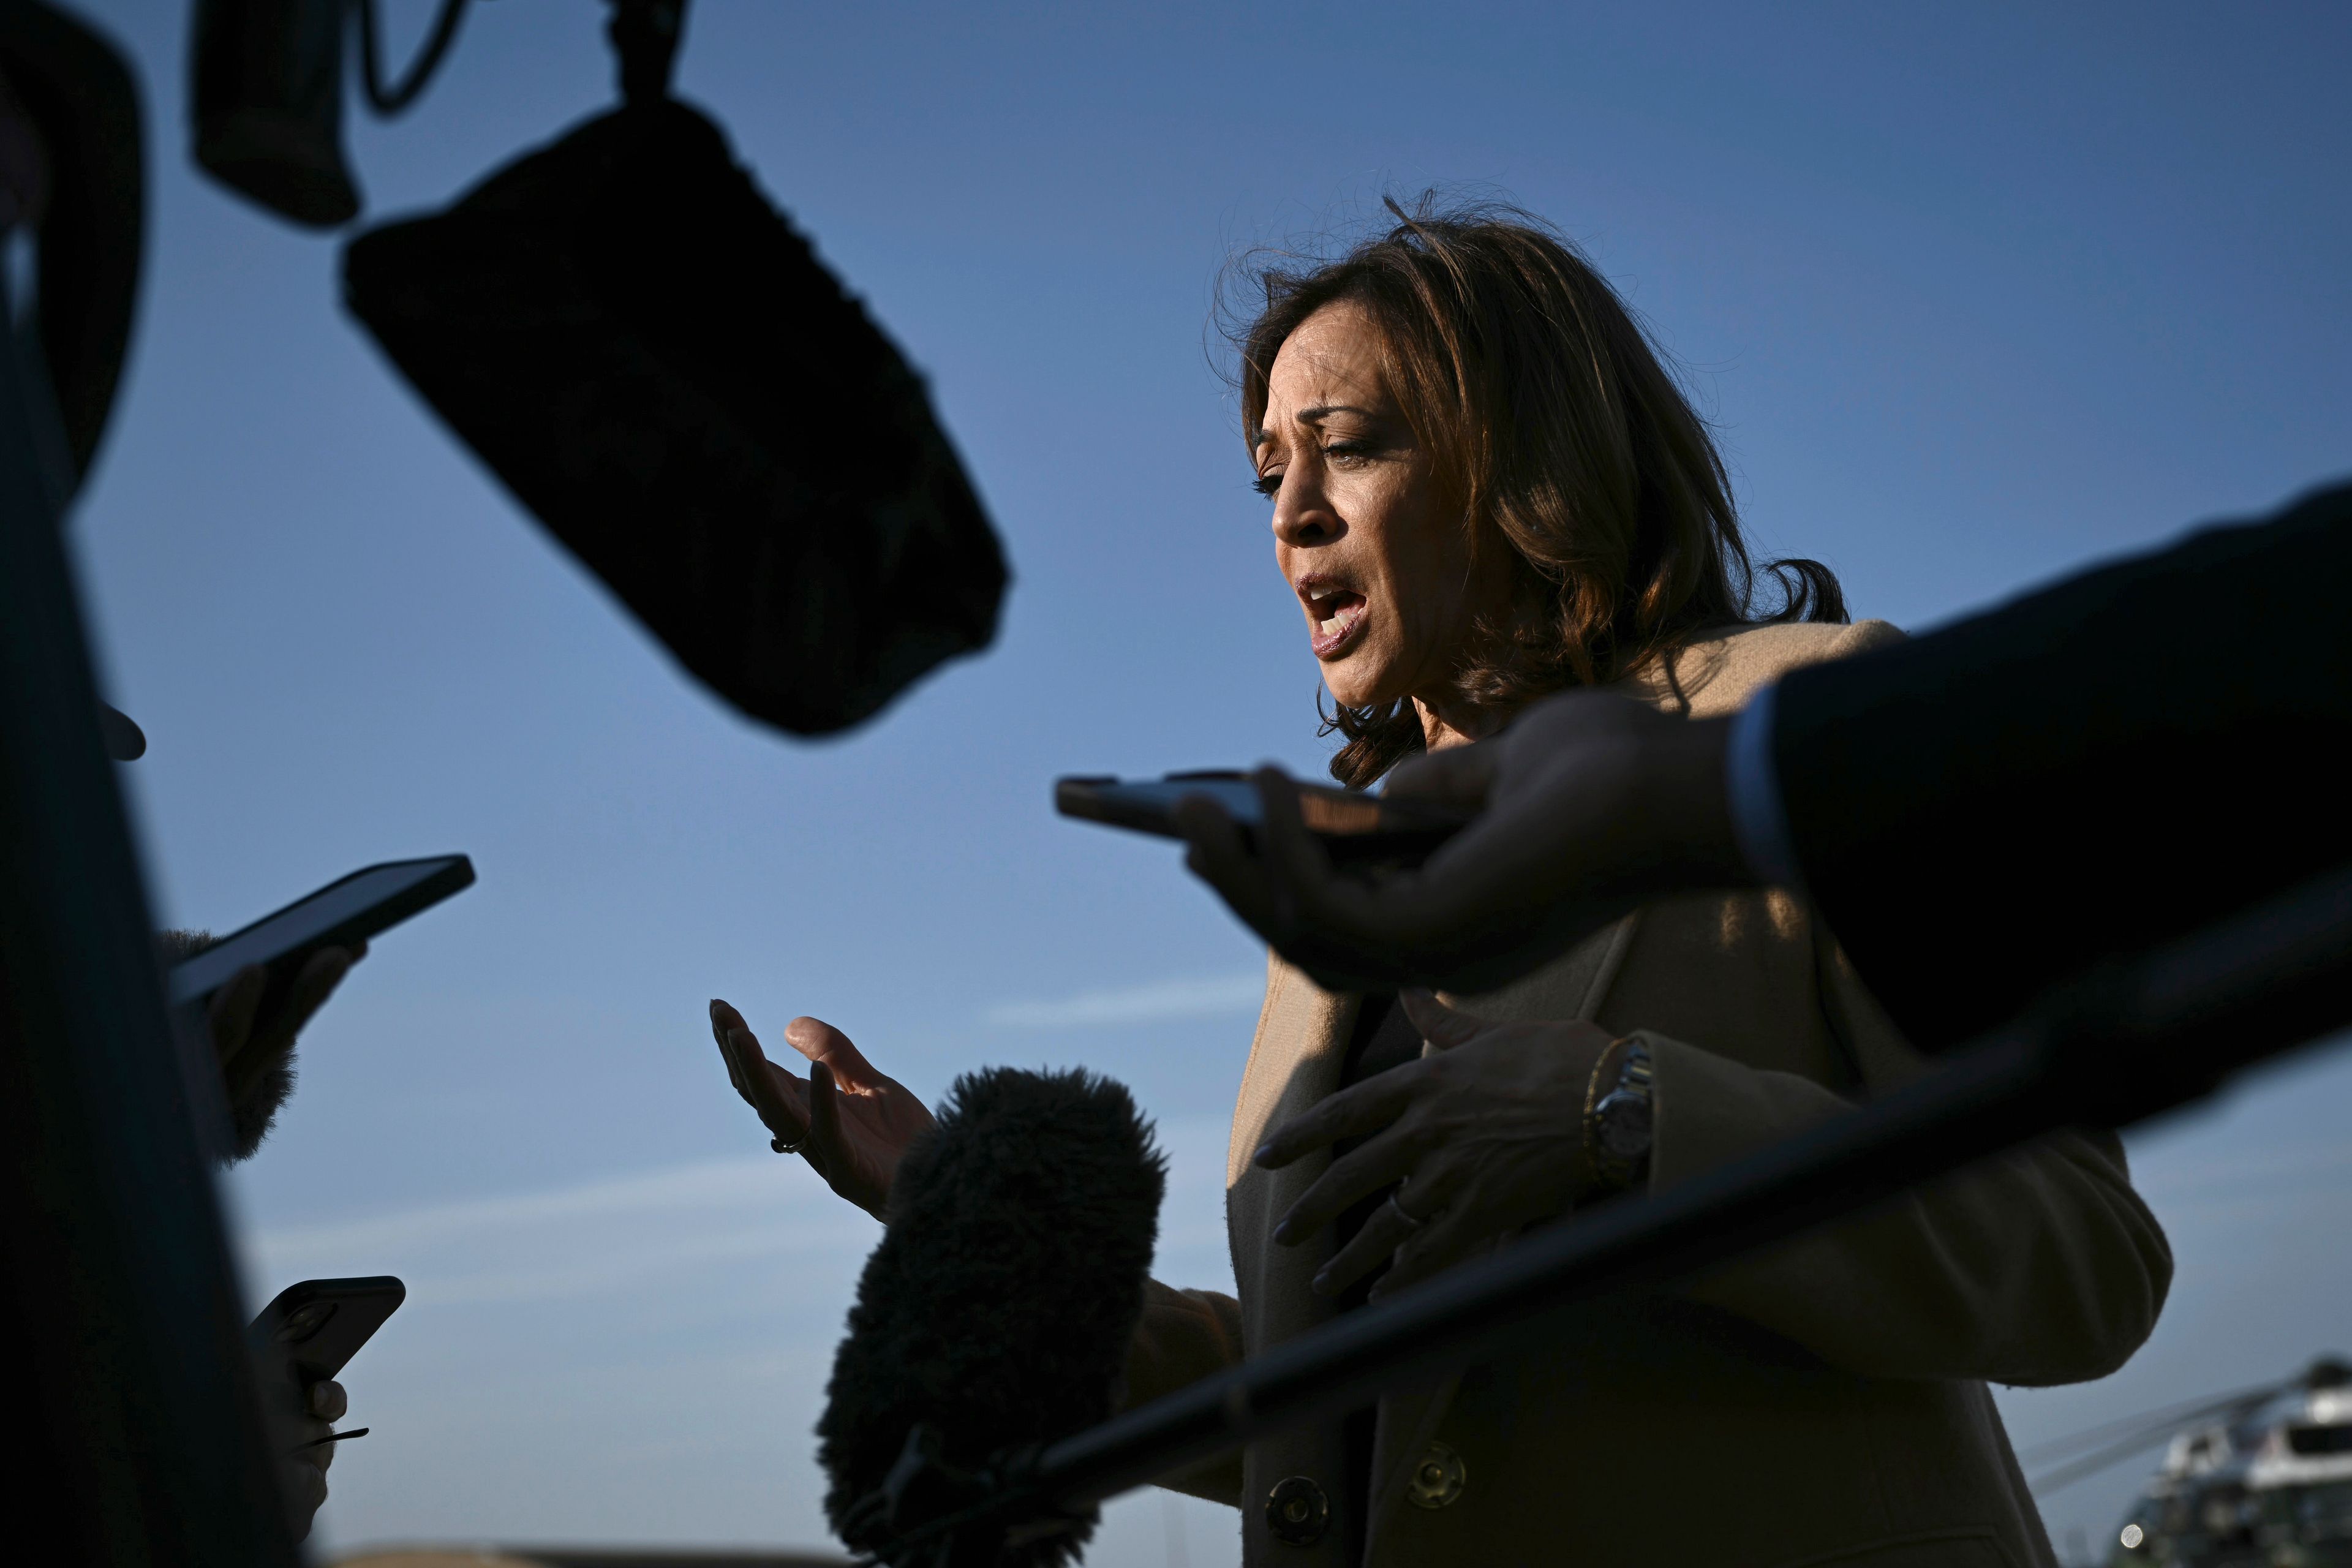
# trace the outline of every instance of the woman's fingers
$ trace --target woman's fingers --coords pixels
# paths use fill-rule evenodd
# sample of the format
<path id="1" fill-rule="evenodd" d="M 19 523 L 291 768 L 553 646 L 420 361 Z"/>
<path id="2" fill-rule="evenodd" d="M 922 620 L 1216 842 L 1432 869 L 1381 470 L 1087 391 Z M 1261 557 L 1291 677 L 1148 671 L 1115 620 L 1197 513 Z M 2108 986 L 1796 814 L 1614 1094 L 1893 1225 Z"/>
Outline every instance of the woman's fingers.
<path id="1" fill-rule="evenodd" d="M 1411 1172 L 1419 1152 L 1406 1135 L 1393 1129 L 1354 1150 L 1332 1164 L 1293 1205 L 1277 1225 L 1272 1236 L 1278 1245 L 1293 1245 L 1307 1238 L 1368 1194 L 1396 1184 Z"/>
<path id="2" fill-rule="evenodd" d="M 790 1142 L 801 1141 L 810 1124 L 805 1089 L 794 1077 L 768 1061 L 751 1030 L 742 1026 L 740 1015 L 721 1001 L 711 1003 L 712 1027 L 736 1090 L 757 1112 L 773 1137 Z"/>
<path id="3" fill-rule="evenodd" d="M 1389 1271 L 1373 1287 L 1369 1295 L 1375 1300 L 1433 1276 L 1467 1255 L 1483 1237 L 1477 1233 L 1475 1216 L 1469 1203 L 1437 1205 L 1437 1199 L 1417 1193 L 1401 1195 L 1422 1222 L 1396 1247 Z M 1431 1205 L 1425 1211 L 1417 1205 Z"/>
<path id="4" fill-rule="evenodd" d="M 1371 1132 L 1394 1121 L 1410 1101 L 1417 1087 L 1418 1073 L 1409 1064 L 1375 1076 L 1323 1100 L 1309 1110 L 1276 1128 L 1255 1153 L 1254 1162 L 1264 1168 L 1279 1169 L 1312 1151 L 1345 1137 Z"/>
<path id="5" fill-rule="evenodd" d="M 751 1087 L 752 1074 L 747 1069 L 743 1052 L 737 1044 L 738 1037 L 750 1043 L 751 1049 L 756 1052 L 758 1048 L 756 1037 L 737 1012 L 722 1000 L 713 999 L 709 1005 L 712 1036 L 719 1049 L 728 1069 L 730 1084 L 748 1103 L 756 1104 Z"/>
<path id="6" fill-rule="evenodd" d="M 741 1097 L 770 1120 L 768 1109 L 781 1104 L 794 1129 L 805 1124 L 805 1085 L 788 1070 L 767 1059 L 756 1035 L 730 1005 L 715 998 L 710 1006 L 712 1030 L 729 1070 L 730 1083 Z M 799 1134 L 776 1129 L 778 1135 L 792 1138 Z"/>
<path id="7" fill-rule="evenodd" d="M 722 1001 L 711 1003 L 712 1027 L 738 1092 L 755 1108 L 776 1142 L 801 1155 L 835 1194 L 881 1219 L 887 1194 L 887 1171 L 896 1166 L 897 1148 L 876 1149 L 877 1135 L 887 1143 L 892 1125 L 908 1121 L 908 1107 L 927 1125 L 929 1119 L 895 1083 L 875 1071 L 841 1032 L 814 1018 L 794 1019 L 785 1037 L 810 1065 L 805 1081 L 768 1059 L 737 1012 Z M 864 1076 L 866 1086 L 855 1082 L 852 1074 Z"/>
<path id="8" fill-rule="evenodd" d="M 1384 1203 L 1373 1210 L 1359 1231 L 1315 1276 L 1311 1287 L 1318 1295 L 1335 1295 L 1390 1259 L 1399 1247 L 1415 1234 L 1412 1224 L 1389 1203 Z"/>
<path id="9" fill-rule="evenodd" d="M 835 1194 L 887 1224 L 889 1192 L 903 1144 L 893 1145 L 890 1134 L 874 1121 L 873 1100 L 846 1100 L 828 1064 L 812 1063 L 809 1086 L 811 1131 L 804 1153 Z M 884 1083 L 902 1096 L 905 1092 L 885 1079 Z M 916 1108 L 927 1123 L 929 1117 Z"/>
<path id="10" fill-rule="evenodd" d="M 835 1087 L 848 1092 L 867 1092 L 886 1085 L 889 1080 L 873 1068 L 849 1037 L 834 1026 L 811 1016 L 798 1016 L 786 1025 L 785 1038 L 811 1064 L 822 1062 L 831 1069 Z"/>
<path id="11" fill-rule="evenodd" d="M 839 1092 L 833 1071 L 825 1062 L 813 1061 L 808 1082 L 809 1110 L 808 1130 L 802 1153 L 838 1195 L 860 1201 L 843 1188 L 851 1170 L 851 1164 L 841 1143 L 842 1134 L 839 1110 Z"/>
<path id="12" fill-rule="evenodd" d="M 1399 992 L 1399 1003 L 1409 1018 L 1420 1031 L 1425 1042 L 1441 1051 L 1449 1051 L 1470 1043 L 1498 1026 L 1492 1021 L 1453 1008 L 1425 989 L 1409 988 Z"/>
<path id="13" fill-rule="evenodd" d="M 730 1083 L 747 1102 L 751 1102 L 750 1076 L 744 1069 L 730 1037 L 740 1033 L 757 1046 L 756 1038 L 740 1014 L 724 1000 L 713 998 L 709 1005 L 709 1015 L 713 1038 L 718 1045 L 728 1068 Z"/>
<path id="14" fill-rule="evenodd" d="M 809 1123 L 808 1088 L 791 1073 L 768 1061 L 749 1032 L 738 1032 L 730 1037 L 743 1066 L 750 1090 L 746 1096 L 773 1135 L 789 1143 L 803 1139 Z"/>

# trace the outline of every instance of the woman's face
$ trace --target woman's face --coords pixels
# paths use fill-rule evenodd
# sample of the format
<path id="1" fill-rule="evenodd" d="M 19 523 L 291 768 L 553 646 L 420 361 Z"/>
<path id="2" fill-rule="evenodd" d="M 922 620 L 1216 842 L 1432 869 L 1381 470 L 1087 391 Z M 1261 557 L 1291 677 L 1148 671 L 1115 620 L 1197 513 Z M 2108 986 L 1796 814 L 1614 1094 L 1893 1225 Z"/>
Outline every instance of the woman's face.
<path id="1" fill-rule="evenodd" d="M 1490 568 L 1474 578 L 1464 520 L 1433 477 L 1433 462 L 1384 384 L 1380 332 L 1362 307 L 1341 301 L 1318 310 L 1288 336 L 1271 368 L 1263 428 L 1251 433 L 1259 489 L 1273 498 L 1276 565 L 1301 602 L 1311 647 L 1335 700 L 1360 707 L 1423 695 L 1440 701 L 1481 610 L 1499 607 L 1507 590 Z"/>

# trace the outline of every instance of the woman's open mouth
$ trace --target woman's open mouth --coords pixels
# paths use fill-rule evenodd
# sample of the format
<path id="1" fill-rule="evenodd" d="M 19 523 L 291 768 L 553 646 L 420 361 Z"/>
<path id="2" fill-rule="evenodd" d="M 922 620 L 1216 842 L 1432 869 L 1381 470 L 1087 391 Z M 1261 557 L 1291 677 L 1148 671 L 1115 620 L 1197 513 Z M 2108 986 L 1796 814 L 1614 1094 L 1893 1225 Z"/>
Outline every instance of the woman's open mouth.
<path id="1" fill-rule="evenodd" d="M 1318 659 L 1332 658 L 1354 640 L 1367 606 L 1366 595 L 1309 578 L 1297 584 L 1309 618 L 1311 647 Z"/>

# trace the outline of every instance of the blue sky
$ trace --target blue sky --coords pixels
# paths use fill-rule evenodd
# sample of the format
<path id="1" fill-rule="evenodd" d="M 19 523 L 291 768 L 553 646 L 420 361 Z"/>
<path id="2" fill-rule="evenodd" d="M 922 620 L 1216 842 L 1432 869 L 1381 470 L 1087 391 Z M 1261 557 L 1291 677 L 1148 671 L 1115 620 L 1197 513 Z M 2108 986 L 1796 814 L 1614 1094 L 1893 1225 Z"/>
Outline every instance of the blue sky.
<path id="1" fill-rule="evenodd" d="M 1223 1278 L 1216 1170 L 1253 1009 L 1257 952 L 1163 847 L 1054 818 L 1053 775 L 1279 761 L 1318 770 L 1313 663 L 1270 552 L 1206 325 L 1219 266 L 1241 246 L 1315 235 L 1423 186 L 1513 196 L 1580 239 L 1688 368 L 1765 548 L 1829 560 L 1860 611 L 1916 628 L 2206 518 L 2257 510 L 2352 466 L 2352 115 L 2338 79 L 2352 19 L 2340 6 L 1785 6 L 818 7 L 776 0 L 697 0 L 678 80 L 919 364 L 1006 542 L 1016 576 L 996 648 L 939 674 L 857 735 L 808 745 L 749 726 L 686 679 L 423 411 L 338 308 L 335 241 L 289 230 L 196 178 L 184 158 L 181 5 L 90 0 L 135 57 L 148 95 L 153 223 L 139 339 L 117 424 L 73 529 L 114 695 L 152 738 L 131 775 L 161 906 L 175 921 L 230 928 L 363 862 L 459 848 L 475 856 L 479 886 L 386 939 L 304 1041 L 302 1087 L 279 1133 L 233 1184 L 260 1291 L 305 1274 L 403 1272 L 412 1302 L 351 1371 L 355 1416 L 375 1431 L 339 1461 L 328 1543 L 420 1538 L 817 1542 L 810 1422 L 869 1226 L 764 1147 L 708 1043 L 704 1001 L 725 994 L 770 1032 L 799 1011 L 828 1017 L 927 1095 L 979 1062 L 1086 1063 L 1126 1079 L 1161 1120 L 1179 1159 L 1160 1271 L 1183 1284 Z M 2106 1384 L 2008 1399 L 2021 1442 L 2350 1349 L 2352 1071 L 2341 1051 L 2284 1068 L 2221 1109 L 2135 1139 L 2140 1172 L 2183 1257 L 2174 1305 L 2147 1352 Z M 500 0 L 474 7 L 446 72 L 406 120 L 352 128 L 371 220 L 429 206 L 611 100 L 591 0 Z M 1193 1567 L 1234 1555 L 1216 1511 L 1141 1499 L 1118 1507 L 1094 1562 Z M 2130 1471 L 2054 1500 L 2053 1526 L 2108 1529 Z M 428 6 L 386 5 L 402 50 Z"/>

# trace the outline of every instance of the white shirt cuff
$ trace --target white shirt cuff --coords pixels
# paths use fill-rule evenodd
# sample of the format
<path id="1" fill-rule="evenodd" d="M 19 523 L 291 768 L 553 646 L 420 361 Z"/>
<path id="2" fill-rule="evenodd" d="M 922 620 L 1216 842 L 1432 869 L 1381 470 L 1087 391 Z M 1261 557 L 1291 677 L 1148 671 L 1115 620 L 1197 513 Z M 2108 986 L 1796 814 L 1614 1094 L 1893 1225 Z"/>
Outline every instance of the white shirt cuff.
<path id="1" fill-rule="evenodd" d="M 1778 685 L 1768 685 L 1735 717 L 1727 749 L 1726 783 L 1734 837 L 1746 863 L 1762 884 L 1801 892 L 1802 875 L 1790 840 L 1790 833 L 1772 755 L 1772 734 Z"/>

